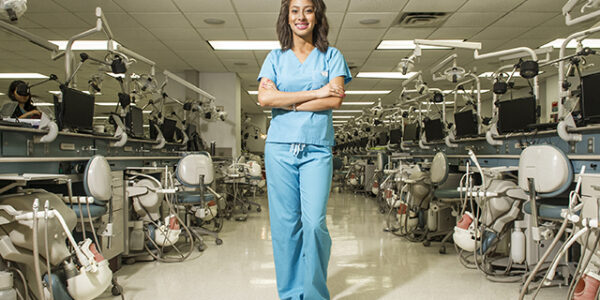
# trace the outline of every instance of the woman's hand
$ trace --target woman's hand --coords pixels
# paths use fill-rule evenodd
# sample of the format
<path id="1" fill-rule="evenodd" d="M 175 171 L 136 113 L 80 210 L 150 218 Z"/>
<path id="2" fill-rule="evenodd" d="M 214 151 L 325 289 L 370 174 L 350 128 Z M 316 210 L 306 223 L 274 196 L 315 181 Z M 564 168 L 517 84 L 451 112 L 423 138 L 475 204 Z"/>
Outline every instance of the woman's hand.
<path id="1" fill-rule="evenodd" d="M 42 113 L 40 111 L 36 110 L 32 110 L 32 111 L 27 112 L 20 116 L 19 119 L 32 117 L 33 116 L 37 116 L 37 117 L 41 116 Z"/>
<path id="2" fill-rule="evenodd" d="M 345 92 L 343 86 L 338 85 L 333 83 L 329 83 L 317 90 L 316 89 L 316 94 L 317 98 L 321 98 L 336 97 L 342 98 L 345 97 Z"/>
<path id="3" fill-rule="evenodd" d="M 278 91 L 278 90 L 274 82 L 267 78 L 265 78 L 267 79 L 261 82 L 261 87 L 265 89 L 270 90 Z"/>

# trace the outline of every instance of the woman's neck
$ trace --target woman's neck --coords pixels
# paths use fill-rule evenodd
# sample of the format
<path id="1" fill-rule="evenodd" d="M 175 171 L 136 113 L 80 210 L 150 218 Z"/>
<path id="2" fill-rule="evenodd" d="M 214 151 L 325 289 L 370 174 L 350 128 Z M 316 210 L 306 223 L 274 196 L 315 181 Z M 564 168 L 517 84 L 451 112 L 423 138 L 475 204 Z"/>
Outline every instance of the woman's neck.
<path id="1" fill-rule="evenodd" d="M 312 40 L 312 36 L 306 39 L 296 35 L 294 35 L 293 38 L 293 45 L 292 50 L 295 52 L 300 52 L 304 53 L 311 52 L 315 47 Z"/>

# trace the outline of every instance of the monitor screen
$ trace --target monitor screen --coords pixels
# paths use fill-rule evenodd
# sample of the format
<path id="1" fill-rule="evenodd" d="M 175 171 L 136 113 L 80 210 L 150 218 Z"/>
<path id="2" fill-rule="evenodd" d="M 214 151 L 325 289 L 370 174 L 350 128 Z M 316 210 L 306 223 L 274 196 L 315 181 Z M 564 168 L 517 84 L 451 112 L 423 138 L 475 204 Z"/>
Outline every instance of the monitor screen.
<path id="1" fill-rule="evenodd" d="M 406 141 L 416 141 L 419 139 L 420 133 L 420 128 L 418 124 L 413 123 L 413 124 L 404 124 L 403 140 Z"/>
<path id="2" fill-rule="evenodd" d="M 441 140 L 444 138 L 443 129 L 442 123 L 440 119 L 433 119 L 425 122 L 425 133 L 426 139 L 428 142 Z"/>
<path id="3" fill-rule="evenodd" d="M 600 73 L 596 73 L 582 77 L 582 84 L 581 106 L 582 114 L 583 118 L 586 123 L 596 123 L 600 121 Z"/>
<path id="4" fill-rule="evenodd" d="M 476 116 L 474 115 L 472 110 L 456 113 L 454 115 L 454 120 L 456 128 L 456 137 L 460 138 L 461 137 L 466 137 L 479 135 L 478 134 Z"/>
<path id="5" fill-rule="evenodd" d="M 391 130 L 389 135 L 390 143 L 393 144 L 398 144 L 401 142 L 402 134 L 402 129 L 400 128 L 396 129 L 393 129 Z"/>
<path id="6" fill-rule="evenodd" d="M 368 140 L 370 139 L 366 138 L 361 138 L 359 142 L 358 142 L 356 146 L 363 148 L 367 146 L 368 144 Z"/>
<path id="7" fill-rule="evenodd" d="M 389 138 L 388 133 L 389 132 L 385 131 L 380 133 L 379 134 L 377 137 L 376 144 L 381 146 L 382 145 L 387 145 L 388 143 Z"/>
<path id="8" fill-rule="evenodd" d="M 130 106 L 130 110 L 126 116 L 126 125 L 129 132 L 133 137 L 142 138 L 144 137 L 143 118 L 143 112 L 141 108 Z"/>
<path id="9" fill-rule="evenodd" d="M 67 128 L 75 130 L 92 130 L 93 126 L 94 108 L 94 95 L 89 95 L 80 91 L 66 87 L 62 88 L 61 121 L 62 128 Z"/>
<path id="10" fill-rule="evenodd" d="M 164 137 L 168 142 L 175 142 L 175 138 L 176 120 L 170 119 L 165 118 L 163 123 L 161 127 L 161 130 Z"/>
<path id="11" fill-rule="evenodd" d="M 497 125 L 499 133 L 503 134 L 506 133 L 524 131 L 528 125 L 535 124 L 536 122 L 536 103 L 534 97 L 527 97 L 513 100 L 498 102 L 498 109 L 499 117 Z"/>

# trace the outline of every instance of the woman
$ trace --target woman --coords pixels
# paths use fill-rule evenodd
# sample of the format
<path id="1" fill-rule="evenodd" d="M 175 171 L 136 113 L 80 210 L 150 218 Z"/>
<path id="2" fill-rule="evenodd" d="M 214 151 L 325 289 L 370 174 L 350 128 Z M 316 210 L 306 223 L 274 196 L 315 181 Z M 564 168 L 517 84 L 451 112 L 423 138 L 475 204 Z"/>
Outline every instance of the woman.
<path id="1" fill-rule="evenodd" d="M 41 118 L 41 112 L 33 105 L 31 100 L 31 96 L 28 91 L 18 89 L 19 86 L 23 87 L 28 85 L 26 83 L 20 80 L 16 80 L 10 83 L 8 93 L 8 97 L 13 101 L 17 101 L 18 105 L 15 109 L 11 117 L 14 118 L 24 119 L 27 118 Z"/>
<path id="2" fill-rule="evenodd" d="M 265 148 L 265 156 L 272 239 L 279 297 L 283 299 L 330 299 L 326 283 L 331 241 L 326 225 L 326 209 L 332 178 L 332 153 L 331 148 L 334 144 L 334 134 L 332 122 L 332 109 L 339 108 L 345 95 L 344 84 L 351 80 L 351 75 L 344 58 L 338 50 L 330 46 L 327 40 L 328 28 L 324 0 L 283 0 L 277 24 L 277 32 L 282 49 L 274 50 L 266 57 L 259 76 L 259 101 L 262 106 L 272 108 L 272 117 Z"/>

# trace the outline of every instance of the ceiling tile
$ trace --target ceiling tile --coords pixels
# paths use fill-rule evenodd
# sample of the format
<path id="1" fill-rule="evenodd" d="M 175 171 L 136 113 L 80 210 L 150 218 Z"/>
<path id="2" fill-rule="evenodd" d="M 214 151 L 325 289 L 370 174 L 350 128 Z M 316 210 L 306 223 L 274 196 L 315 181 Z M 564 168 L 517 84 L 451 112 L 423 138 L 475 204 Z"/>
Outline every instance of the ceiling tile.
<path id="1" fill-rule="evenodd" d="M 185 41 L 194 42 L 199 41 L 204 42 L 204 41 L 195 29 L 191 28 L 153 28 L 149 31 L 159 39 L 163 41 Z"/>
<path id="2" fill-rule="evenodd" d="M 470 0 L 460 8 L 459 12 L 491 12 L 489 11 L 498 12 L 507 12 L 513 10 L 517 6 L 527 0 L 504 0 L 500 1 L 496 0 Z"/>
<path id="3" fill-rule="evenodd" d="M 253 51 L 254 54 L 257 60 L 257 63 L 260 65 L 262 65 L 266 57 L 270 51 Z"/>
<path id="4" fill-rule="evenodd" d="M 237 12 L 251 12 L 274 13 L 278 13 L 280 9 L 281 0 L 263 0 L 259 1 L 237 0 L 232 0 L 234 5 Z"/>
<path id="5" fill-rule="evenodd" d="M 278 40 L 275 27 L 273 26 L 274 27 L 264 28 L 248 28 L 246 29 L 246 33 L 248 37 L 248 39 L 253 40 Z"/>
<path id="6" fill-rule="evenodd" d="M 507 27 L 493 26 L 485 29 L 476 35 L 471 38 L 474 40 L 502 40 L 511 39 L 517 37 L 529 29 L 525 27 Z"/>
<path id="7" fill-rule="evenodd" d="M 481 31 L 481 28 L 475 27 L 440 27 L 427 38 L 432 39 L 468 39 Z"/>
<path id="8" fill-rule="evenodd" d="M 89 29 L 90 25 L 85 22 L 77 16 L 72 13 L 68 12 L 63 12 L 59 13 L 33 13 L 27 14 L 27 19 L 35 20 L 35 23 L 47 28 L 75 28 L 80 27 L 82 32 Z"/>
<path id="9" fill-rule="evenodd" d="M 389 27 L 399 14 L 397 13 L 349 13 L 345 15 L 343 27 L 348 28 L 385 28 Z M 366 25 L 360 24 L 360 20 L 365 20 L 368 19 L 372 19 L 379 20 L 379 23 L 370 25 Z"/>
<path id="10" fill-rule="evenodd" d="M 138 22 L 127 13 L 122 12 L 120 13 L 105 13 L 105 15 L 107 22 L 113 33 L 121 28 L 138 28 L 142 25 Z M 95 12 L 76 12 L 75 14 L 84 20 L 88 20 L 90 21 L 95 20 Z"/>
<path id="11" fill-rule="evenodd" d="M 379 42 L 386 30 L 382 28 L 369 28 L 359 29 L 343 28 L 340 33 L 338 38 L 341 40 L 351 40 L 370 41 Z"/>
<path id="12" fill-rule="evenodd" d="M 201 0 L 200 0 L 173 0 L 180 9 L 184 12 L 201 12 L 205 13 L 210 12 L 229 12 L 233 13 L 233 8 L 230 1 Z"/>
<path id="13" fill-rule="evenodd" d="M 532 12 L 512 12 L 499 19 L 493 26 L 516 27 L 533 27 L 538 25 L 558 15 L 555 13 Z"/>
<path id="14" fill-rule="evenodd" d="M 467 12 L 463 13 L 461 12 L 457 12 L 450 16 L 443 26 L 446 27 L 486 27 L 494 22 L 502 16 L 502 13 L 498 12 L 475 13 Z"/>
<path id="15" fill-rule="evenodd" d="M 349 2 L 349 0 L 328 0 L 326 1 L 327 11 L 330 12 L 345 12 Z"/>
<path id="16" fill-rule="evenodd" d="M 52 1 L 44 0 L 31 0 L 27 1 L 27 13 L 49 13 L 62 12 L 66 10 L 61 6 Z"/>
<path id="17" fill-rule="evenodd" d="M 352 0 L 348 9 L 349 12 L 398 12 L 402 10 L 405 6 L 408 1 L 406 0 Z M 451 1 L 449 0 L 443 0 L 446 1 Z"/>
<path id="18" fill-rule="evenodd" d="M 170 1 L 152 1 L 151 5 L 149 5 L 148 0 L 115 0 L 115 3 L 120 6 L 124 10 L 131 13 L 146 12 L 157 12 L 161 13 L 172 12 L 179 12 L 176 6 Z"/>
<path id="19" fill-rule="evenodd" d="M 467 0 L 445 0 L 441 1 L 437 0 L 411 0 L 406 6 L 403 11 L 408 12 L 453 12 L 460 8 Z"/>
<path id="20" fill-rule="evenodd" d="M 242 30 L 243 29 L 236 29 L 232 28 L 228 29 L 218 29 L 198 28 L 198 30 L 204 39 L 209 40 L 220 40 L 237 39 L 241 39 L 245 40 L 246 36 Z"/>
<path id="21" fill-rule="evenodd" d="M 342 52 L 347 51 L 352 51 L 361 50 L 361 51 L 370 50 L 368 51 L 375 49 L 379 42 L 377 41 L 358 41 L 344 40 L 340 39 L 335 46 L 337 48 L 341 50 Z"/>
<path id="22" fill-rule="evenodd" d="M 254 51 L 214 51 L 214 54 L 218 57 L 223 61 L 232 60 L 230 61 L 241 60 L 254 60 L 255 62 L 255 56 L 253 52 Z"/>
<path id="23" fill-rule="evenodd" d="M 557 38 L 565 37 L 574 31 L 567 27 L 550 27 L 540 26 L 532 29 L 526 32 L 519 36 L 520 39 L 546 39 L 549 41 L 553 40 Z"/>
<path id="24" fill-rule="evenodd" d="M 335 28 L 339 28 L 342 26 L 342 22 L 344 19 L 344 13 L 336 13 L 328 12 L 327 15 L 328 23 L 330 28 L 335 27 Z"/>
<path id="25" fill-rule="evenodd" d="M 145 27 L 149 29 L 154 28 L 187 28 L 192 27 L 188 21 L 182 14 L 178 13 L 131 13 L 131 16 L 137 20 L 141 24 Z"/>
<path id="26" fill-rule="evenodd" d="M 235 13 L 186 13 L 185 14 L 190 21 L 194 27 L 203 28 L 211 28 L 215 29 L 222 28 L 240 28 L 240 23 L 238 17 Z M 225 21 L 225 23 L 217 25 L 208 24 L 203 21 L 206 19 L 219 19 Z"/>
<path id="27" fill-rule="evenodd" d="M 155 39 L 155 37 L 147 30 L 143 28 L 122 28 L 124 29 L 120 29 L 117 31 L 113 31 L 113 33 L 118 41 L 124 43 L 129 40 L 140 40 Z"/>
<path id="28" fill-rule="evenodd" d="M 53 1 L 68 10 L 72 12 L 90 12 L 94 13 L 96 7 L 101 7 L 103 13 L 110 12 L 123 12 L 123 10 L 111 0 L 87 0 L 83 1 L 79 0 L 55 0 Z M 45 2 L 49 0 L 47 0 L 35 0 Z"/>
<path id="29" fill-rule="evenodd" d="M 566 4 L 566 1 L 560 1 L 554 0 L 550 1 L 546 0 L 528 0 L 515 9 L 518 11 L 533 12 L 554 12 L 559 13 L 562 11 L 562 7 Z"/>
<path id="30" fill-rule="evenodd" d="M 390 40 L 403 40 L 422 39 L 426 39 L 429 35 L 435 31 L 435 28 L 412 28 L 412 29 L 396 27 L 391 27 L 384 36 L 383 39 Z"/>
<path id="31" fill-rule="evenodd" d="M 240 19 L 242 24 L 246 28 L 250 28 L 271 27 L 275 27 L 277 22 L 278 13 L 238 13 Z"/>
<path id="32" fill-rule="evenodd" d="M 169 41 L 163 40 L 167 46 L 171 49 L 175 51 L 207 51 L 211 50 L 211 49 L 207 42 L 203 40 L 199 39 L 191 39 L 189 40 L 171 40 Z"/>

